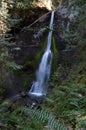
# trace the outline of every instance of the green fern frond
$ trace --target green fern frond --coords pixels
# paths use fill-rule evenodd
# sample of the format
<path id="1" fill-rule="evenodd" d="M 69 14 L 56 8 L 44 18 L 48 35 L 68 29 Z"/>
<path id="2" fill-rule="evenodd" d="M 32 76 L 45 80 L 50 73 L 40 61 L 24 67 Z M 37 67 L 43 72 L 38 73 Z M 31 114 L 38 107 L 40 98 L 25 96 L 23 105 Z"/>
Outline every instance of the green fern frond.
<path id="1" fill-rule="evenodd" d="M 56 130 L 54 129 L 59 130 L 67 130 L 67 128 L 61 123 L 59 119 L 57 119 L 50 113 L 46 110 L 43 109 L 41 110 L 34 108 L 36 109 L 26 108 L 25 107 L 25 112 L 27 116 L 32 116 L 30 117 L 34 120 L 35 119 L 37 121 L 41 121 L 39 122 L 45 123 L 48 129 L 49 130 Z"/>

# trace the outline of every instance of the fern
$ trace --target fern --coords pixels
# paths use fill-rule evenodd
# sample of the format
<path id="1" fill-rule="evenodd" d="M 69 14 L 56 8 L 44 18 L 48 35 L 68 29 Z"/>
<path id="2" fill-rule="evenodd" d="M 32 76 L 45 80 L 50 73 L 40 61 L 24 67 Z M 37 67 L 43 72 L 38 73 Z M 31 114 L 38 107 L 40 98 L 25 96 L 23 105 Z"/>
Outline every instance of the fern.
<path id="1" fill-rule="evenodd" d="M 2 128 L 3 130 L 5 127 L 5 130 L 8 130 L 9 128 L 13 130 L 40 130 L 67 130 L 67 128 L 61 123 L 59 119 L 55 119 L 55 116 L 54 116 L 46 110 L 43 109 L 41 110 L 35 108 L 33 109 L 25 107 L 19 107 L 14 105 L 10 102 L 8 101 L 3 102 L 0 106 L 0 120 L 2 123 L 3 124 L 4 124 Z"/>
<path id="2" fill-rule="evenodd" d="M 75 130 L 77 130 L 81 129 L 86 130 L 86 119 L 84 120 L 77 119 L 77 123 L 76 128 Z"/>
<path id="3" fill-rule="evenodd" d="M 54 116 L 46 110 L 43 109 L 41 110 L 34 108 L 36 109 L 26 108 L 25 107 L 25 111 L 26 115 L 32 117 L 30 118 L 34 120 L 35 118 L 35 121 L 38 121 L 46 124 L 48 130 L 54 130 L 52 129 L 56 130 L 54 129 L 59 130 L 67 130 L 67 129 L 64 125 L 60 123 L 60 120 L 55 118 L 55 116 Z"/>
<path id="4" fill-rule="evenodd" d="M 3 4 L 3 8 L 4 8 L 4 4 L 6 4 L 5 10 L 4 11 L 0 13 L 2 23 L 4 24 L 1 24 L 6 26 L 6 31 L 3 27 L 3 31 L 4 30 L 2 34 L 0 34 L 0 83 L 3 84 L 6 80 L 8 77 L 7 77 L 10 73 L 11 72 L 14 70 L 21 69 L 21 66 L 17 65 L 14 61 L 12 56 L 13 55 L 9 53 L 10 51 L 10 46 L 14 45 L 16 43 L 12 42 L 12 40 L 13 36 L 10 34 L 6 32 L 9 31 L 11 27 L 12 27 L 19 21 L 17 20 L 11 19 L 9 12 L 9 5 L 13 3 L 10 3 L 10 1 L 4 1 L 4 3 L 0 2 Z M 5 16 L 3 12 L 6 12 L 6 16 Z M 2 9 L 1 7 L 0 10 Z"/>

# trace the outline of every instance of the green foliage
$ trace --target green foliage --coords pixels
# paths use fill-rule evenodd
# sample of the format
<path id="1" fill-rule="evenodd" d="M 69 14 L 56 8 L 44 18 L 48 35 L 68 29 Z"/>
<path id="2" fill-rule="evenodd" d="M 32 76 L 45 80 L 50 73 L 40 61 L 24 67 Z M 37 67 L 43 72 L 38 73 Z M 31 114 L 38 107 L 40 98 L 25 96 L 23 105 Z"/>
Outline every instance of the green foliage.
<path id="1" fill-rule="evenodd" d="M 9 101 L 5 101 L 5 103 L 4 101 L 2 105 L 1 103 L 0 110 L 0 121 L 2 125 L 2 128 L 0 129 L 4 129 L 6 130 L 10 128 L 10 129 L 15 130 L 15 129 L 18 130 L 54 130 L 52 129 L 57 130 L 57 129 L 61 130 L 67 130 L 67 129 L 60 121 L 60 120 L 55 118 L 55 116 L 54 116 L 48 112 L 48 111 L 44 109 L 40 110 L 35 108 L 33 109 L 27 107 L 23 107 L 15 106 L 16 105 L 12 106 L 12 103 Z M 14 108 L 16 107 L 16 109 Z"/>
<path id="2" fill-rule="evenodd" d="M 56 130 L 54 129 L 58 130 L 56 129 L 63 130 L 67 130 L 67 129 L 64 125 L 60 123 L 60 120 L 55 118 L 55 116 L 54 116 L 46 110 L 42 109 L 43 110 L 35 109 L 27 109 L 29 108 L 25 109 L 26 114 L 31 116 L 31 118 L 37 120 L 35 121 L 40 123 L 40 122 L 44 123 L 47 129 L 47 130 L 51 130 L 53 129 Z"/>
<path id="3" fill-rule="evenodd" d="M 8 41 L 12 38 L 8 35 L 10 34 L 4 34 L 0 40 L 0 85 L 1 83 L 0 88 L 0 100 L 1 98 L 1 97 L 4 91 L 3 86 L 9 82 L 9 85 L 11 85 L 10 82 L 11 84 L 10 78 L 13 74 L 14 69 L 15 70 L 17 70 L 21 69 L 22 66 L 18 65 L 13 61 L 12 56 L 13 55 L 9 54 L 9 49 L 10 45 L 15 44 L 11 42 Z"/>
<path id="4" fill-rule="evenodd" d="M 12 4 L 15 8 L 19 8 L 25 10 L 26 9 L 30 9 L 34 1 L 35 2 L 39 0 L 14 0 L 10 1 L 10 0 L 6 2 L 10 4 L 11 2 Z"/>
<path id="5" fill-rule="evenodd" d="M 31 4 L 32 1 L 26 0 L 27 1 L 24 0 L 22 1 L 17 2 L 16 0 L 16 6 L 17 8 L 28 9 L 30 8 Z"/>
<path id="6" fill-rule="evenodd" d="M 17 130 L 21 129 L 21 125 L 19 124 L 23 121 L 22 120 L 21 116 L 23 112 L 23 108 L 19 107 L 20 108 L 16 107 L 15 112 L 11 105 L 13 104 L 9 101 L 6 101 L 2 103 L 0 107 L 0 120 L 2 125 L 1 129 L 5 129 L 6 130 L 11 129 L 15 130 L 16 128 Z"/>
<path id="7" fill-rule="evenodd" d="M 84 111 L 80 111 L 80 108 L 77 112 L 77 109 L 73 110 L 70 109 L 68 112 L 67 109 L 66 105 L 70 106 L 67 103 L 65 106 L 66 113 L 63 112 L 65 111 L 62 111 L 62 107 L 60 108 L 60 112 L 57 116 L 55 112 L 55 116 L 51 114 L 48 110 L 44 109 L 40 109 L 42 110 L 36 108 L 32 109 L 28 107 L 22 107 L 14 105 L 9 100 L 4 102 L 0 105 L 0 122 L 1 130 L 3 129 L 8 130 L 8 129 L 17 130 L 48 130 L 67 130 L 67 129 L 64 125 L 64 123 L 61 123 L 62 121 L 68 123 L 72 124 L 74 129 L 77 130 L 80 128 L 81 128 L 85 129 L 86 125 L 86 118 L 85 114 L 86 114 Z M 75 107 L 77 107 L 73 100 L 73 104 L 71 104 Z M 74 94 L 76 98 L 81 96 Z M 60 95 L 61 96 L 62 96 L 61 92 Z M 59 99 L 60 101 L 62 100 L 60 99 Z M 61 103 L 58 106 L 59 109 L 59 106 Z M 64 102 L 63 104 L 65 104 Z M 62 114 L 60 113 L 62 112 Z"/>
<path id="8" fill-rule="evenodd" d="M 76 126 L 76 130 L 78 130 L 83 128 L 83 130 L 85 130 L 86 128 L 86 116 L 83 116 L 79 118 L 77 116 L 76 123 L 77 121 Z"/>
<path id="9" fill-rule="evenodd" d="M 62 78 L 62 74 L 61 77 L 59 75 L 58 70 L 55 73 L 52 77 L 51 79 L 52 93 L 50 91 L 50 95 L 48 101 L 49 102 L 48 105 L 50 106 L 48 106 L 53 113 L 59 117 L 63 118 L 63 121 L 73 127 L 74 130 L 84 129 L 85 130 L 86 128 L 86 93 L 86 86 L 85 88 L 86 80 L 86 68 L 85 70 L 86 62 L 86 56 L 85 58 L 86 52 L 85 50 L 86 46 L 85 28 L 85 26 L 84 26 L 86 21 L 85 18 L 85 8 L 84 8 L 86 6 L 85 2 L 82 10 L 81 8 L 81 12 L 84 12 L 83 15 L 80 12 L 80 21 L 78 18 L 78 21 L 76 33 L 75 39 L 78 39 L 77 42 L 78 43 L 76 51 L 76 58 L 77 64 L 76 62 L 74 66 L 69 73 L 70 73 L 65 81 L 61 81 L 62 85 L 60 85 L 58 84 L 59 80 Z M 62 69 L 63 73 L 65 72 Z M 59 76 L 61 78 L 59 79 Z M 68 38 L 70 39 L 69 36 Z M 61 75 L 61 70 L 60 73 Z M 52 94 L 53 92 L 53 96 Z"/>
<path id="10" fill-rule="evenodd" d="M 13 59 L 12 54 L 9 53 L 10 51 L 11 46 L 15 44 L 12 40 L 13 39 L 12 35 L 6 32 L 7 31 L 11 30 L 10 29 L 10 27 L 15 26 L 13 25 L 17 23 L 16 19 L 15 21 L 10 18 L 10 14 L 7 13 L 8 11 L 8 5 L 7 5 L 4 12 L 5 14 L 6 12 L 6 16 L 4 16 L 2 12 L 0 13 L 2 26 L 6 26 L 5 28 L 8 29 L 6 30 L 5 31 L 4 27 L 2 29 L 4 33 L 0 34 L 1 35 L 0 38 L 0 85 L 1 83 L 0 89 L 0 93 L 4 92 L 3 91 L 3 86 L 9 82 L 8 80 L 10 80 L 10 78 L 14 70 L 22 69 L 21 68 L 22 66 L 16 64 Z M 4 1 L 8 3 L 7 4 L 10 2 L 8 1 Z M 0 31 L 2 32 L 1 29 Z"/>
<path id="11" fill-rule="evenodd" d="M 86 115 L 86 105 L 85 107 L 86 101 L 86 91 L 85 84 L 77 83 L 74 82 L 74 80 L 70 82 L 70 79 L 69 82 L 64 85 L 58 85 L 56 81 L 54 79 L 54 82 L 52 82 L 52 87 L 53 87 L 52 91 L 53 95 L 49 94 L 50 96 L 48 97 L 49 99 L 47 104 L 49 108 L 57 117 L 62 119 L 63 121 L 64 122 L 73 126 L 74 129 L 77 130 L 77 125 L 79 129 L 80 128 L 78 123 L 80 123 L 76 120 L 80 120 L 83 125 L 85 121 L 81 119 L 81 117 L 85 117 Z M 81 126 L 81 128 L 84 128 L 84 126 Z"/>
<path id="12" fill-rule="evenodd" d="M 58 117 L 61 117 L 61 119 L 75 130 L 83 129 L 84 130 L 86 129 L 86 91 L 86 70 L 85 68 L 86 64 L 86 50 L 85 52 L 86 44 L 86 36 L 85 38 L 86 32 L 86 25 L 85 27 L 86 20 L 85 16 L 86 12 L 86 1 L 78 0 L 80 1 L 74 1 L 72 0 L 70 4 L 70 11 L 72 7 L 80 6 L 79 7 L 80 9 L 79 16 L 75 25 L 71 26 L 71 30 L 68 34 L 64 28 L 64 36 L 66 39 L 71 44 L 69 44 L 67 49 L 69 49 L 74 46 L 73 42 L 77 42 L 77 46 L 76 50 L 75 59 L 76 61 L 69 72 L 69 73 L 66 79 L 61 81 L 59 86 L 59 81 L 63 76 L 62 74 L 61 76 L 62 70 L 64 74 L 64 70 L 60 69 L 60 74 L 58 70 L 58 69 L 52 77 L 51 79 L 52 93 L 50 91 L 49 94 L 47 107 Z"/>

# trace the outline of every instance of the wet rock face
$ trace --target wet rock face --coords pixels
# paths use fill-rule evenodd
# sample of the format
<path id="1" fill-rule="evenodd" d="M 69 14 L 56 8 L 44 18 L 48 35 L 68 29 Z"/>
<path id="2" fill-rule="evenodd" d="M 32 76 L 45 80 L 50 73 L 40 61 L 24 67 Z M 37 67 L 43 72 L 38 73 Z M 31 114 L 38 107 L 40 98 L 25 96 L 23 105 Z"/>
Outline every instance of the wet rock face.
<path id="1" fill-rule="evenodd" d="M 28 26 L 34 22 L 36 20 L 42 16 L 42 15 L 47 13 L 48 12 L 50 11 L 48 10 L 44 7 L 43 8 L 36 6 L 38 7 L 32 7 L 31 9 L 27 8 L 29 9 L 24 9 L 24 10 L 21 8 L 15 10 L 11 10 L 11 17 L 14 19 L 19 19 L 17 20 L 21 19 L 18 24 L 15 25 L 10 28 L 12 29 L 11 32 L 14 36 L 17 32 L 17 35 L 23 28 Z M 15 33 L 14 31 L 15 29 Z"/>
<path id="2" fill-rule="evenodd" d="M 67 5 L 63 5 L 65 6 L 62 6 L 58 9 L 56 13 L 57 13 L 58 17 L 58 24 L 59 26 L 58 27 L 62 28 L 64 30 L 68 33 L 70 32 L 70 29 L 72 25 L 74 25 L 79 15 L 79 13 L 80 9 L 77 7 L 75 7 L 70 10 L 71 7 Z"/>
<path id="3" fill-rule="evenodd" d="M 15 46 L 11 48 L 11 52 L 14 56 L 15 61 L 19 64 L 23 64 L 27 61 L 31 60 L 32 57 L 33 61 L 35 56 L 38 52 L 40 52 L 42 48 L 41 49 L 42 44 L 44 44 L 48 35 L 49 29 L 47 29 L 47 26 L 49 26 L 50 19 L 50 15 L 49 13 L 46 17 L 46 19 L 44 20 L 41 20 L 36 23 L 31 27 L 30 28 L 26 27 L 21 30 L 20 33 L 15 36 L 16 45 Z M 56 26 L 57 26 L 58 23 L 55 21 L 57 21 L 56 17 L 54 20 L 55 26 L 54 24 L 54 29 L 57 31 L 53 32 L 53 35 L 55 39 L 57 49 L 60 51 L 60 50 L 64 50 L 66 48 L 66 44 L 67 44 L 64 39 L 63 39 L 58 35 Z M 57 15 L 56 13 L 55 15 Z M 42 18 L 44 19 L 44 17 Z"/>
<path id="4" fill-rule="evenodd" d="M 11 53 L 13 53 L 15 61 L 19 64 L 23 64 L 27 61 L 31 60 L 31 58 L 34 58 L 35 54 L 40 50 L 40 46 L 38 46 L 36 41 L 34 41 L 33 35 L 29 33 L 28 34 L 28 30 L 26 33 L 22 33 L 24 32 L 20 33 L 20 36 L 19 34 L 18 38 L 16 42 L 16 47 L 15 45 L 13 49 L 12 47 Z M 18 50 L 16 49 L 19 48 Z"/>
<path id="5" fill-rule="evenodd" d="M 55 34 L 54 36 L 55 38 L 56 46 L 58 50 L 58 51 L 65 50 L 67 43 L 67 42 L 58 35 Z"/>
<path id="6" fill-rule="evenodd" d="M 77 62 L 76 59 L 76 48 L 73 48 L 69 50 L 61 50 L 59 53 L 58 62 L 58 66 L 57 71 L 58 69 L 57 76 L 57 84 L 62 85 L 60 84 L 65 84 L 70 74 L 70 71 L 73 66 L 74 66 L 75 62 Z"/>
<path id="7" fill-rule="evenodd" d="M 34 31 L 28 31 L 27 29 L 25 30 L 20 32 L 19 35 L 16 36 L 16 45 L 15 46 L 11 48 L 11 52 L 14 56 L 14 58 L 16 62 L 16 63 L 20 64 L 24 64 L 25 62 L 30 60 L 34 60 L 35 55 L 39 52 L 41 48 L 42 42 L 40 39 L 41 38 L 35 38 L 34 35 Z M 46 38 L 45 36 L 44 40 Z"/>
<path id="8" fill-rule="evenodd" d="M 62 64 L 67 64 L 69 66 L 73 65 L 75 62 L 75 54 L 76 50 L 77 49 L 73 48 L 69 50 L 64 50 L 60 52 L 62 62 L 64 63 Z"/>
<path id="9" fill-rule="evenodd" d="M 41 47 L 41 45 L 45 42 L 47 35 L 45 34 L 48 34 L 46 30 L 46 28 L 49 24 L 50 13 L 46 16 L 40 19 L 34 24 L 30 27 L 27 27 L 31 24 L 36 20 L 42 16 L 42 14 L 46 14 L 48 11 L 47 9 L 43 8 L 36 8 L 31 11 L 33 11 L 31 15 L 29 13 L 28 16 L 23 22 L 22 20 L 22 25 L 23 26 L 19 25 L 20 26 L 23 28 L 19 31 L 15 26 L 15 34 L 14 32 L 14 28 L 11 32 L 14 36 L 15 45 L 11 47 L 11 50 L 10 51 L 13 55 L 16 62 L 16 63 L 20 64 L 24 64 L 25 62 L 30 60 L 32 59 L 34 60 L 35 55 L 40 51 Z"/>
<path id="10" fill-rule="evenodd" d="M 46 33 L 44 33 L 44 35 L 40 38 L 37 37 L 36 39 L 34 36 L 35 35 L 27 31 L 26 32 L 22 32 L 20 33 L 16 42 L 16 46 L 15 47 L 11 49 L 11 51 L 14 55 L 14 58 L 18 64 L 23 64 L 27 61 L 32 60 L 34 60 L 35 55 L 39 52 L 40 52 L 42 48 L 41 47 L 42 43 L 43 45 L 45 41 L 47 37 L 46 38 Z M 67 42 L 59 36 L 56 34 L 54 34 L 55 42 L 56 42 L 56 46 L 58 50 L 59 51 L 64 50 L 66 47 Z"/>

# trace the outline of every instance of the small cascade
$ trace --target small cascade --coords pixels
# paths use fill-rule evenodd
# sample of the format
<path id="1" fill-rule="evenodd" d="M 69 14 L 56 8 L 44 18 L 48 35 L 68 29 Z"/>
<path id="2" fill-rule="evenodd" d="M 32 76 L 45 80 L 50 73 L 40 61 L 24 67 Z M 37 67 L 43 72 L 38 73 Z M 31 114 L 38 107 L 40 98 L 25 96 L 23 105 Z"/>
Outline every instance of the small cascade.
<path id="1" fill-rule="evenodd" d="M 41 61 L 39 65 L 39 67 L 36 74 L 36 81 L 34 82 L 33 83 L 29 92 L 28 93 L 29 96 L 33 99 L 39 99 L 39 100 L 45 97 L 47 92 L 49 78 L 50 78 L 51 67 L 52 61 L 52 56 L 51 47 L 52 33 L 53 27 L 54 15 L 54 11 L 52 11 L 50 23 L 50 31 L 48 35 L 48 39 L 47 46 L 43 55 Z"/>

